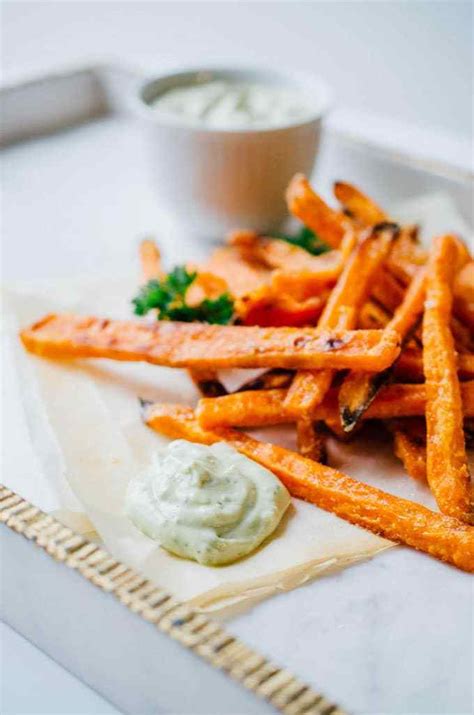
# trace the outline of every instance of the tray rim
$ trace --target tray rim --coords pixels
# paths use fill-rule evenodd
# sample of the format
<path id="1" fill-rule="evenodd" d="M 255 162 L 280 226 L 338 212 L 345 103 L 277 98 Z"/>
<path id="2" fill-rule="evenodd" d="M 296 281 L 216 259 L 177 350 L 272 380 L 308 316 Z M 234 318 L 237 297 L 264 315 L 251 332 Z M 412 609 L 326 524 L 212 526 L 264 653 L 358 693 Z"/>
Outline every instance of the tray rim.
<path id="1" fill-rule="evenodd" d="M 105 548 L 77 533 L 12 490 L 0 484 L 0 522 L 40 548 L 52 559 L 74 570 L 96 587 L 118 600 L 121 604 L 215 668 L 222 671 L 228 676 L 285 715 L 345 715 L 343 710 L 284 668 L 280 667 L 254 649 L 248 646 L 239 638 L 228 633 L 222 625 L 178 600 L 136 570 L 129 567 L 111 555 Z"/>
<path id="2" fill-rule="evenodd" d="M 137 81 L 150 74 L 150 68 L 143 64 L 128 62 L 114 58 L 94 58 L 84 63 L 70 63 L 57 67 L 12 73 L 0 83 L 0 101 L 8 93 L 50 81 L 72 78 L 80 74 L 89 73 L 105 85 L 104 75 L 110 72 L 128 74 L 130 78 L 135 77 Z M 451 162 L 433 158 L 424 158 L 416 156 L 407 150 L 391 148 L 358 133 L 341 129 L 331 126 L 330 114 L 324 125 L 324 131 L 330 133 L 351 144 L 363 147 L 376 154 L 396 163 L 465 184 L 474 182 L 474 170 L 464 169 Z M 59 132 L 68 127 L 80 126 L 82 120 L 46 130 L 32 133 L 24 138 L 7 141 L 0 147 L 2 149 L 35 138 Z M 113 106 L 113 102 L 107 101 L 108 113 L 115 114 L 119 109 Z M 98 112 L 90 116 L 91 121 L 104 115 Z M 179 69 L 179 66 L 170 65 L 170 69 Z"/>

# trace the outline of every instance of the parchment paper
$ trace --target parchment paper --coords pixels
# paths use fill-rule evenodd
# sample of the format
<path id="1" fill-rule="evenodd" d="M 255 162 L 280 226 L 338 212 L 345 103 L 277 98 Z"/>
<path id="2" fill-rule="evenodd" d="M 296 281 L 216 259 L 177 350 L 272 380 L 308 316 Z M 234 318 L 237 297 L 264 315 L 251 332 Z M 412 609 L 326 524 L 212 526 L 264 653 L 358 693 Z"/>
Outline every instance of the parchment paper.
<path id="1" fill-rule="evenodd" d="M 217 568 L 207 567 L 170 555 L 133 526 L 124 514 L 124 495 L 129 479 L 148 464 L 153 450 L 169 441 L 145 427 L 140 420 L 138 398 L 194 404 L 199 396 L 185 371 L 109 361 L 52 361 L 27 355 L 17 340 L 17 330 L 49 312 L 70 311 L 114 317 L 130 317 L 130 298 L 137 290 L 132 278 L 79 280 L 73 283 L 38 286 L 18 286 L 7 292 L 4 315 L 3 344 L 9 391 L 21 397 L 29 429 L 29 437 L 34 465 L 34 490 L 38 506 L 47 505 L 65 524 L 103 542 L 114 556 L 137 568 L 163 588 L 198 608 L 231 615 L 259 599 L 294 588 L 312 579 L 374 555 L 390 547 L 391 543 L 302 501 L 295 500 L 276 532 L 257 552 L 232 565 Z M 393 456 L 390 445 L 368 435 L 362 443 L 345 444 L 329 439 L 330 464 L 361 480 L 434 507 L 429 491 L 406 477 L 400 464 Z M 257 436 L 293 447 L 292 429 L 281 427 L 258 432 Z M 32 498 L 20 468 L 6 474 L 6 484 L 28 498 Z M 429 211 L 429 201 L 424 199 L 423 209 Z"/>

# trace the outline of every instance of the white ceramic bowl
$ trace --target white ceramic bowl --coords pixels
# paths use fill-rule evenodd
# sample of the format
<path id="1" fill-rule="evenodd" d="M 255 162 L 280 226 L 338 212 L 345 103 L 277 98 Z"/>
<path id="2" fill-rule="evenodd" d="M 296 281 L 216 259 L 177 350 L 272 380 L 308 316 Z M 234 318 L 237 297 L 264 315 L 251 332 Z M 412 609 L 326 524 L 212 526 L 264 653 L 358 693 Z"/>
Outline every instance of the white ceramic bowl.
<path id="1" fill-rule="evenodd" d="M 228 229 L 244 227 L 267 231 L 278 228 L 287 216 L 284 193 L 289 180 L 296 172 L 311 173 L 319 145 L 322 118 L 327 113 L 331 100 L 329 88 L 320 79 L 275 71 L 251 69 L 192 69 L 149 78 L 140 86 L 135 105 L 137 112 L 145 121 L 148 138 L 148 149 L 156 182 L 158 199 L 163 208 L 173 213 L 176 222 L 196 235 L 212 239 L 221 238 Z M 222 79 L 255 82 L 291 88 L 301 93 L 309 109 L 308 118 L 272 128 L 218 129 L 162 112 L 150 106 L 158 95 L 173 87 L 192 84 L 204 80 Z"/>

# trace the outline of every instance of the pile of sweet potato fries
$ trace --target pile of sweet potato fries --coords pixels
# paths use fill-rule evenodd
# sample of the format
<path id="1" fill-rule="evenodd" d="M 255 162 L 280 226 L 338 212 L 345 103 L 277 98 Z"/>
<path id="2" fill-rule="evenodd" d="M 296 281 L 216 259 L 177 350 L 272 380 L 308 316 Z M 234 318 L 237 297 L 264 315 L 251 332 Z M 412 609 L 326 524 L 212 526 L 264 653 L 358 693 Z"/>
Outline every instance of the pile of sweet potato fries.
<path id="1" fill-rule="evenodd" d="M 291 181 L 286 195 L 290 212 L 331 249 L 319 256 L 281 239 L 261 236 L 253 231 L 235 231 L 225 245 L 215 251 L 206 265 L 195 267 L 197 275 L 186 296 L 191 304 L 226 293 L 234 300 L 233 325 L 167 321 L 121 321 L 71 315 L 49 315 L 20 334 L 27 350 L 49 358 L 87 357 L 146 362 L 170 367 L 187 368 L 203 395 L 195 409 L 166 404 L 146 404 L 143 419 L 153 429 L 168 436 L 208 444 L 222 439 L 275 473 L 295 497 L 299 497 L 375 533 L 426 552 L 467 571 L 474 571 L 474 524 L 466 445 L 474 415 L 474 262 L 462 240 L 450 234 L 434 238 L 429 254 L 419 245 L 416 226 L 400 226 L 360 190 L 347 183 L 336 183 L 334 189 L 339 209 L 330 208 L 300 174 Z M 411 477 L 428 485 L 436 500 L 440 513 L 355 480 L 326 465 L 325 442 L 331 432 L 341 439 L 353 438 L 367 419 L 381 421 L 392 432 L 394 449 Z M 299 453 L 256 440 L 236 428 L 295 423 Z M 218 379 L 219 368 L 266 368 L 261 376 L 229 395 Z M 149 239 L 140 245 L 144 281 L 159 280 L 163 275 L 159 250 Z"/>

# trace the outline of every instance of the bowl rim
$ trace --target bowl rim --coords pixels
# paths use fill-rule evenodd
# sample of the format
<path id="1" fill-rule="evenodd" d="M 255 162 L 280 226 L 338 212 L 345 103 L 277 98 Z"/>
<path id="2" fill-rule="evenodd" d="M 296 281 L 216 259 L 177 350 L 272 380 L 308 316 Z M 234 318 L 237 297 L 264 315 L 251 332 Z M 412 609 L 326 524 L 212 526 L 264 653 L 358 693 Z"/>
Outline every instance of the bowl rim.
<path id="1" fill-rule="evenodd" d="M 291 129 L 319 122 L 330 110 L 334 103 L 333 92 L 329 85 L 320 76 L 298 71 L 278 70 L 263 66 L 241 64 L 231 65 L 193 65 L 152 74 L 143 79 L 135 90 L 132 106 L 136 114 L 154 126 L 180 129 L 184 131 L 218 135 L 263 134 Z M 214 78 L 232 78 L 294 88 L 314 96 L 314 111 L 310 110 L 305 118 L 270 126 L 230 127 L 231 128 L 209 126 L 199 120 L 187 119 L 151 107 L 150 100 L 145 97 L 147 91 L 152 92 L 156 97 L 159 93 L 159 85 L 165 85 L 162 90 L 177 86 L 184 86 L 192 84 L 198 79 L 203 82 L 208 81 Z"/>

